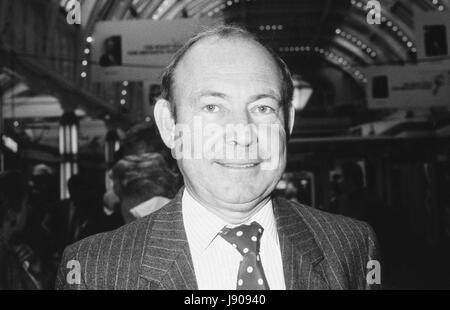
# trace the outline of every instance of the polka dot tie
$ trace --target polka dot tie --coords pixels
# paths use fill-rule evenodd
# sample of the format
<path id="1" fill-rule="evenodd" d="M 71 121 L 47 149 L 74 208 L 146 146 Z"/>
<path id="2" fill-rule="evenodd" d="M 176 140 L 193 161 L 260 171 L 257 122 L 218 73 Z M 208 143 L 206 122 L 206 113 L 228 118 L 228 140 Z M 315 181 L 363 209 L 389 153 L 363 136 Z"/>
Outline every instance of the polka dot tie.
<path id="1" fill-rule="evenodd" d="M 231 229 L 226 227 L 222 229 L 219 235 L 232 245 L 242 256 L 239 268 L 237 283 L 237 290 L 268 290 L 269 288 L 263 269 L 259 253 L 260 243 L 260 239 L 264 229 L 256 222 L 252 222 L 251 224 L 243 225 Z"/>

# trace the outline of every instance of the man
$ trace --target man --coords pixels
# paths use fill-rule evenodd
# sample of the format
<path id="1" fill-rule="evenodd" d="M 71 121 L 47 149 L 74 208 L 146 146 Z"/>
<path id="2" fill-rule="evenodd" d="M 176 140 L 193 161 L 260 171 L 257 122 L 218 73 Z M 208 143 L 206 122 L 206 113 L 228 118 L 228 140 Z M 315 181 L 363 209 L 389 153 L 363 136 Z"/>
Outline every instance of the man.
<path id="1" fill-rule="evenodd" d="M 372 287 L 366 279 L 368 262 L 376 259 L 377 252 L 374 234 L 367 224 L 339 216 L 331 215 L 308 207 L 270 196 L 285 169 L 287 135 L 292 131 L 295 113 L 291 103 L 293 88 L 289 72 L 283 62 L 246 31 L 233 26 L 222 26 L 199 34 L 190 40 L 176 55 L 164 73 L 162 85 L 164 97 L 155 105 L 155 119 L 165 144 L 172 149 L 184 178 L 185 185 L 171 202 L 158 211 L 111 233 L 98 235 L 75 244 L 66 249 L 56 284 L 59 289 L 338 289 L 363 289 Z M 71 280 L 67 263 L 72 260 L 80 262 L 81 281 Z"/>

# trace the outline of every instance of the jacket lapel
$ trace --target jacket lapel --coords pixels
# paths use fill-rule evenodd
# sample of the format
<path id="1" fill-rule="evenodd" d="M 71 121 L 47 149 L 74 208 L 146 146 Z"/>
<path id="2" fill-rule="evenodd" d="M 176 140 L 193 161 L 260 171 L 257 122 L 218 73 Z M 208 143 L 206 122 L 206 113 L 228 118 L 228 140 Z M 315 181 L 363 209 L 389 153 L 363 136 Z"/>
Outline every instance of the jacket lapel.
<path id="1" fill-rule="evenodd" d="M 320 264 L 324 258 L 322 251 L 316 242 L 312 233 L 300 215 L 291 204 L 287 200 L 279 198 L 273 198 L 274 213 L 279 237 L 285 279 L 286 285 L 286 289 L 291 290 L 310 289 L 315 290 L 328 288 L 325 275 Z"/>
<path id="2" fill-rule="evenodd" d="M 198 288 L 188 242 L 184 227 L 182 215 L 181 200 L 184 186 L 171 202 L 152 216 L 147 217 L 148 221 L 148 227 L 146 231 L 146 244 L 143 254 L 140 272 L 139 288 L 144 288 L 181 290 L 185 289 L 194 290 Z M 312 233 L 300 215 L 288 201 L 280 198 L 273 198 L 273 204 L 274 212 L 280 244 L 286 288 L 290 290 L 309 289 L 329 289 L 321 264 L 324 258 L 322 251 L 315 241 Z"/>
<path id="3" fill-rule="evenodd" d="M 146 239 L 146 245 L 143 254 L 140 277 L 148 281 L 142 288 L 155 288 L 177 290 L 187 289 L 192 290 L 197 290 L 197 284 L 193 264 L 183 222 L 181 204 L 182 195 L 184 188 L 181 188 L 175 198 L 167 205 L 157 212 L 153 216 L 149 216 L 149 220 Z"/>

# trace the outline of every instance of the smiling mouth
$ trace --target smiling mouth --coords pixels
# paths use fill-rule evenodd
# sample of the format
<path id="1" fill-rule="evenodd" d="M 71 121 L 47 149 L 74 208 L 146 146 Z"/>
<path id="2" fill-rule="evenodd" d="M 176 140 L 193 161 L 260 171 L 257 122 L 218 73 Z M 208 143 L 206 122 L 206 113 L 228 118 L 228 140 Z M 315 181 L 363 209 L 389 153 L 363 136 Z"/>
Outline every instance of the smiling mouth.
<path id="1" fill-rule="evenodd" d="M 222 166 L 227 168 L 238 169 L 249 169 L 257 166 L 261 163 L 226 163 L 218 162 L 216 163 Z"/>

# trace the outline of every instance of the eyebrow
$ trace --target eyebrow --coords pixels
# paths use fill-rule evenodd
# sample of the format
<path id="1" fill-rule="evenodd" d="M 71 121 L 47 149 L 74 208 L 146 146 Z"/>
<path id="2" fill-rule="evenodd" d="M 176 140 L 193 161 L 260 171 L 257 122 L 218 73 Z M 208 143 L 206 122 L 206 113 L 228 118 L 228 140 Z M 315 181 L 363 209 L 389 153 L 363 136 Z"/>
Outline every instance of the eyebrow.
<path id="1" fill-rule="evenodd" d="M 197 98 L 206 97 L 218 97 L 223 99 L 227 99 L 228 97 L 226 94 L 215 91 L 210 90 L 206 90 L 204 91 L 200 91 L 195 94 L 196 99 Z"/>
<path id="2" fill-rule="evenodd" d="M 272 90 L 268 90 L 267 92 L 263 92 L 263 93 L 251 96 L 248 102 L 251 103 L 256 101 L 259 100 L 268 98 L 280 102 L 281 100 L 280 96 Z M 204 91 L 200 91 L 194 96 L 198 99 L 202 97 L 217 97 L 223 99 L 229 99 L 229 95 L 219 92 L 210 90 L 206 90 Z"/>

